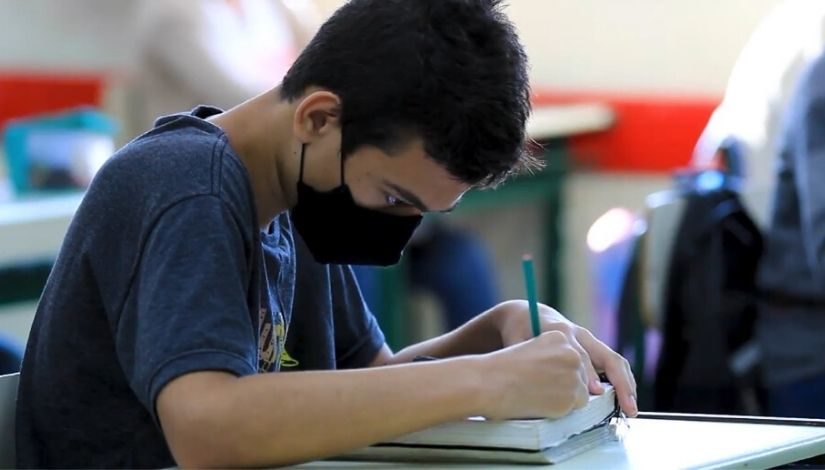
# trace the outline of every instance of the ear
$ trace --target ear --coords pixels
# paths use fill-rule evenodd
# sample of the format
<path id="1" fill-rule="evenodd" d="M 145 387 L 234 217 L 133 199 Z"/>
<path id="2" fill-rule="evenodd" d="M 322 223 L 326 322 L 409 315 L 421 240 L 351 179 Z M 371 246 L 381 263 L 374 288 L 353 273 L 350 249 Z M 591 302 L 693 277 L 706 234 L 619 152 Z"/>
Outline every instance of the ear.
<path id="1" fill-rule="evenodd" d="M 298 104 L 294 112 L 293 130 L 295 137 L 300 141 L 306 143 L 316 140 L 332 132 L 340 129 L 340 117 L 341 99 L 335 94 L 328 91 L 314 91 L 305 96 Z"/>

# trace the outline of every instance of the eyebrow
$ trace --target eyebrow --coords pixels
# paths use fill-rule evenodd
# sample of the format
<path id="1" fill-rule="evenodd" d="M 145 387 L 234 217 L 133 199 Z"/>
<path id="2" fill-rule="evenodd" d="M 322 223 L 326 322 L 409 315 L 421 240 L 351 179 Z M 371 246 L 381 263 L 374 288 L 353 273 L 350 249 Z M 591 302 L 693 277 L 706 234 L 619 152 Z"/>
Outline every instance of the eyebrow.
<path id="1" fill-rule="evenodd" d="M 411 192 L 391 182 L 385 180 L 384 182 L 389 188 L 398 193 L 399 196 L 408 203 L 422 212 L 434 212 L 447 213 L 451 212 L 456 208 L 458 201 L 449 208 L 441 211 L 434 211 L 429 209 L 421 200 L 421 199 Z"/>

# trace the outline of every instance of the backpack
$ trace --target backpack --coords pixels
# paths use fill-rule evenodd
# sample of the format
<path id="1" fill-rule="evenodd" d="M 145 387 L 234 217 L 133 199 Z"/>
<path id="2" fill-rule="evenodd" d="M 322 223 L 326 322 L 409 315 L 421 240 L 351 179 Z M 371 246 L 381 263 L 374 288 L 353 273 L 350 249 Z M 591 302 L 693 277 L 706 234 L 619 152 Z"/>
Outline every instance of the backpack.
<path id="1" fill-rule="evenodd" d="M 683 194 L 684 207 L 671 252 L 663 292 L 662 343 L 653 384 L 653 406 L 656 411 L 720 414 L 759 414 L 761 389 L 758 380 L 758 351 L 753 340 L 757 303 L 755 279 L 763 242 L 760 231 L 749 215 L 736 192 L 724 185 L 711 190 L 690 189 Z"/>

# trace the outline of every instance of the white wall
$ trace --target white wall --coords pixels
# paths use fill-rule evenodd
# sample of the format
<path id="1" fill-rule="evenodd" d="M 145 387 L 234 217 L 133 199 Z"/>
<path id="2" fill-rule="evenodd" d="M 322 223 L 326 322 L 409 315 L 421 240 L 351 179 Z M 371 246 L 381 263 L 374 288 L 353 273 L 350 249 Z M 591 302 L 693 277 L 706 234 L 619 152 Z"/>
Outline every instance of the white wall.
<path id="1" fill-rule="evenodd" d="M 130 14 L 137 0 L 0 0 L 0 69 L 51 70 L 78 70 L 83 71 L 112 70 L 122 63 L 128 39 L 124 32 L 128 30 Z"/>
<path id="2" fill-rule="evenodd" d="M 721 93 L 735 57 L 757 22 L 779 0 L 510 0 L 507 11 L 517 28 L 531 61 L 533 78 L 538 83 L 562 87 L 648 92 L 652 91 L 683 92 L 717 95 Z M 342 4 L 341 0 L 316 0 L 320 7 L 329 13 Z"/>
<path id="3" fill-rule="evenodd" d="M 721 93 L 734 59 L 756 22 L 777 0 L 510 0 L 507 11 L 519 30 L 531 61 L 533 77 L 537 83 L 566 87 L 622 90 L 708 93 L 714 95 Z M 111 69 L 120 64 L 124 55 L 131 12 L 138 0 L 0 0 L 0 67 L 98 69 Z M 342 4 L 342 0 L 315 0 L 321 10 L 329 13 Z"/>

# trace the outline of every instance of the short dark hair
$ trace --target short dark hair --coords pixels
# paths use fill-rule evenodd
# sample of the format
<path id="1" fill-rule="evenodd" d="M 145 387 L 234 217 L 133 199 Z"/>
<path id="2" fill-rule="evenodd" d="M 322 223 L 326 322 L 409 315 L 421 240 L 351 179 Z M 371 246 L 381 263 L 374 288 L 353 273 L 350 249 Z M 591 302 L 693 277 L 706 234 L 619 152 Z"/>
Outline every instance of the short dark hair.
<path id="1" fill-rule="evenodd" d="M 422 137 L 427 154 L 459 180 L 475 186 L 494 186 L 514 172 L 538 167 L 538 162 L 525 148 L 525 123 L 530 111 L 530 95 L 526 56 L 512 24 L 502 12 L 500 0 L 350 0 L 326 21 L 287 73 L 281 85 L 281 98 L 290 101 L 300 97 L 312 85 L 335 92 L 341 98 L 342 154 L 346 155 L 362 145 L 373 145 L 391 153 L 414 137 Z"/>

